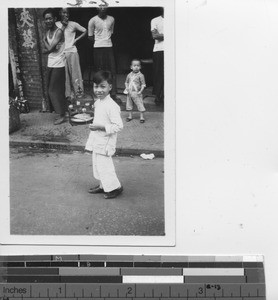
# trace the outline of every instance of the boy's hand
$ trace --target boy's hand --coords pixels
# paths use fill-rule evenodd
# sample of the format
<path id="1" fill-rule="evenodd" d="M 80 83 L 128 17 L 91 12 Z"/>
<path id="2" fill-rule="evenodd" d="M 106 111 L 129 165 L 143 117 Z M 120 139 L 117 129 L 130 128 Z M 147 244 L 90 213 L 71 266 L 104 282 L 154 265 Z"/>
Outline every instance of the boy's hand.
<path id="1" fill-rule="evenodd" d="M 58 52 L 62 45 L 63 44 L 59 43 L 55 46 L 55 50 L 53 50 L 54 54 L 56 52 Z"/>
<path id="2" fill-rule="evenodd" d="M 67 19 L 66 17 L 62 19 L 61 22 L 65 27 L 68 25 L 68 17 Z"/>
<path id="3" fill-rule="evenodd" d="M 105 130 L 104 126 L 103 126 L 96 124 L 89 124 L 89 129 L 93 131 L 102 130 L 102 131 Z"/>
<path id="4" fill-rule="evenodd" d="M 139 90 L 137 94 L 140 95 L 143 93 L 140 91 Z"/>
<path id="5" fill-rule="evenodd" d="M 98 127 L 92 124 L 89 124 L 89 129 L 93 131 L 96 131 L 98 129 L 95 127 Z"/>

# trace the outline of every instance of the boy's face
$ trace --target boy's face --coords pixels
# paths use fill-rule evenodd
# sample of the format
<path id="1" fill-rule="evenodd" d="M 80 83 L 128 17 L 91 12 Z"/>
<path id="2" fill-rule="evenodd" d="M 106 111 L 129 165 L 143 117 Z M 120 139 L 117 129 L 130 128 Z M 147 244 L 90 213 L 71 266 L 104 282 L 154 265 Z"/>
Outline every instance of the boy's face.
<path id="1" fill-rule="evenodd" d="M 44 21 L 47 28 L 50 29 L 54 26 L 56 19 L 51 13 L 47 13 L 44 18 Z"/>
<path id="2" fill-rule="evenodd" d="M 141 67 L 141 65 L 139 61 L 133 61 L 131 65 L 131 70 L 136 73 L 140 71 Z"/>
<path id="3" fill-rule="evenodd" d="M 113 86 L 106 81 L 103 81 L 99 83 L 100 84 L 94 83 L 93 90 L 94 88 L 94 93 L 98 99 L 104 99 L 110 92 Z"/>
<path id="4" fill-rule="evenodd" d="M 67 8 L 62 8 L 60 12 L 61 19 L 64 20 L 68 20 L 69 18 L 69 12 Z"/>
<path id="5" fill-rule="evenodd" d="M 101 18 L 105 18 L 107 15 L 107 7 L 103 5 L 100 5 L 98 8 L 98 16 Z"/>

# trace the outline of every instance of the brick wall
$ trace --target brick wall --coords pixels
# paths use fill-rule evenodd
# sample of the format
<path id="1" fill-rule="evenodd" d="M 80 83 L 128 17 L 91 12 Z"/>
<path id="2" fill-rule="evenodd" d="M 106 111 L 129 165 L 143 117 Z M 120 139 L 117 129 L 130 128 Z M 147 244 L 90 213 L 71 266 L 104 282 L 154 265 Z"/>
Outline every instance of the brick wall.
<path id="1" fill-rule="evenodd" d="M 48 55 L 44 54 L 42 54 L 42 49 L 44 49 L 44 44 L 43 40 L 45 33 L 44 21 L 43 17 L 43 13 L 46 8 L 36 8 L 35 11 L 35 16 L 37 27 L 38 44 L 39 48 L 40 58 L 40 64 L 42 76 L 42 82 L 44 89 L 44 96 L 47 101 L 48 107 L 49 109 L 49 101 L 48 97 L 46 93 L 47 89 L 47 65 Z"/>
<path id="2" fill-rule="evenodd" d="M 35 9 L 23 8 L 17 8 L 13 10 L 15 15 L 16 25 L 16 36 L 14 37 L 9 36 L 9 38 L 15 38 L 17 42 L 17 46 L 19 62 L 20 68 L 22 75 L 24 98 L 28 100 L 31 108 L 41 108 L 41 103 L 44 96 L 45 98 L 44 91 L 42 73 L 41 59 L 39 39 L 36 18 L 36 13 Z"/>

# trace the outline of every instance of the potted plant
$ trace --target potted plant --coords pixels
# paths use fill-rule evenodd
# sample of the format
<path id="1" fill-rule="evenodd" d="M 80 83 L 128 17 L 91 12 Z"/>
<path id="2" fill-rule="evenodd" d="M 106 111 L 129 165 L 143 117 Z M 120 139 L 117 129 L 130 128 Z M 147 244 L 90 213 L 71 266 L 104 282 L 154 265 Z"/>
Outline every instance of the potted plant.
<path id="1" fill-rule="evenodd" d="M 20 116 L 19 103 L 17 99 L 17 96 L 15 99 L 11 97 L 9 97 L 9 133 L 11 133 L 20 129 L 21 124 L 20 123 Z"/>

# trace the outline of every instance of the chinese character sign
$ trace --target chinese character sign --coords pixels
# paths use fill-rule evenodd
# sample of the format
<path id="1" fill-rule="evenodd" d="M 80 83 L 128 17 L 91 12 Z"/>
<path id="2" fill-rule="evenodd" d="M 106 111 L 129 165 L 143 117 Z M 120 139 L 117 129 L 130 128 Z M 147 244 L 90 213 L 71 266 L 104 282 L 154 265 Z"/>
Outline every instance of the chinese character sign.
<path id="1" fill-rule="evenodd" d="M 29 11 L 25 8 L 23 8 L 19 16 L 18 28 L 22 35 L 24 41 L 22 45 L 23 47 L 28 48 L 33 48 L 35 45 L 35 40 L 34 40 L 32 31 L 30 28 L 34 27 L 33 20 L 31 16 Z"/>

